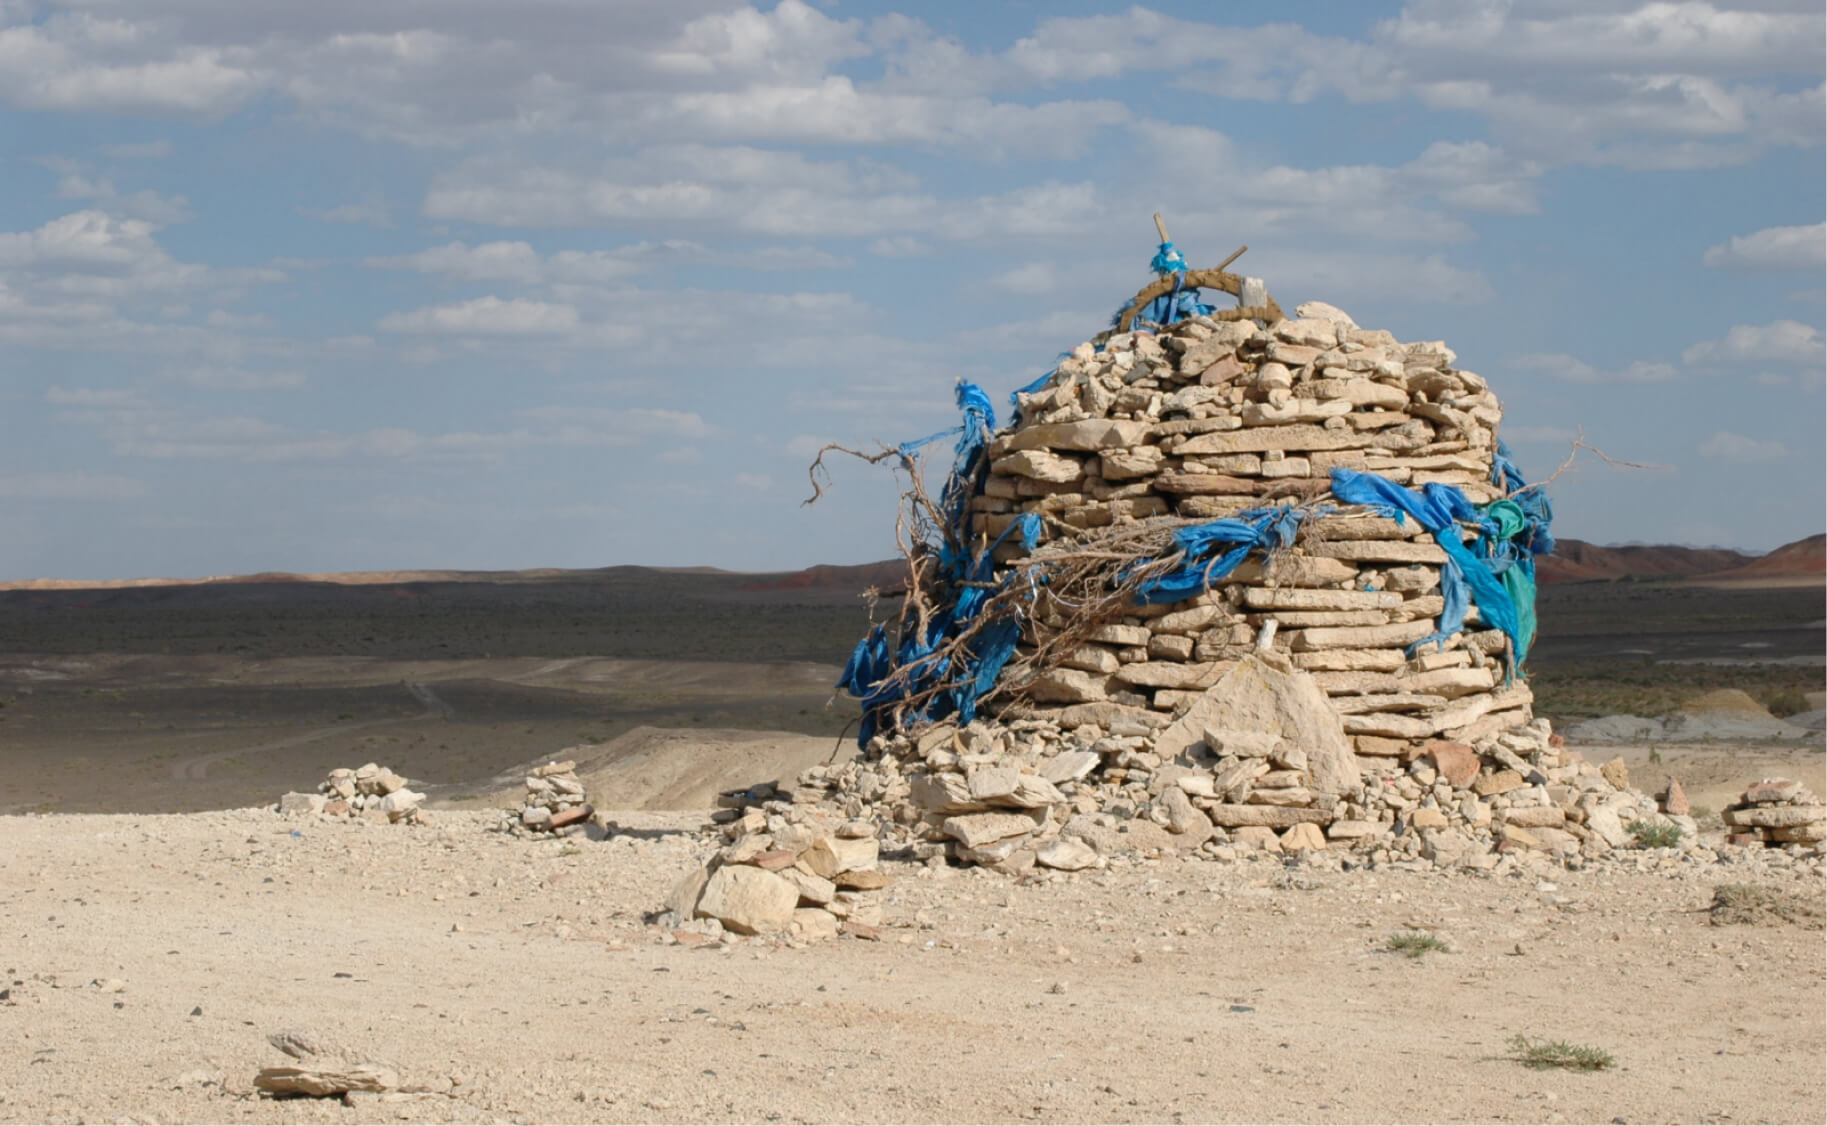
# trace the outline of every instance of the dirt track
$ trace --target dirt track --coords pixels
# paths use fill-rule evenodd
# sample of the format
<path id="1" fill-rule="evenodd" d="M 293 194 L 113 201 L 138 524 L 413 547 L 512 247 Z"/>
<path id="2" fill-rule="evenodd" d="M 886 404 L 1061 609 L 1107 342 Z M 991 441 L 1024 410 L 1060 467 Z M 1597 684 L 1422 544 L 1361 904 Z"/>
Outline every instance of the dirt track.
<path id="1" fill-rule="evenodd" d="M 284 821 L 268 812 L 0 818 L 0 896 L 7 925 L 0 1041 L 16 1047 L 0 1076 L 0 1121 L 330 1121 L 1821 1121 L 1824 1110 L 1823 945 L 1819 930 L 1710 926 L 1703 911 L 1716 881 L 1747 878 L 1744 868 L 1569 872 L 1541 866 L 1482 876 L 1163 860 L 1024 887 L 999 876 L 896 866 L 881 943 L 844 939 L 801 950 L 749 939 L 693 950 L 643 926 L 673 881 L 707 850 L 693 815 L 614 815 L 639 833 L 604 842 L 530 842 L 485 832 L 479 815 L 441 812 L 420 828 Z M 308 1028 L 396 1065 L 405 1083 L 430 1089 L 357 1106 L 255 1098 L 249 1088 L 258 1067 L 285 1062 L 262 1038 L 289 1026 Z M 1588 1043 L 1616 1055 L 1617 1068 L 1596 1074 L 1527 1070 L 1511 1057 L 1514 1035 Z M 1453 951 L 1413 961 L 1381 949 L 1391 933 L 1418 926 L 1440 935 Z M 1820 898 L 1818 874 L 1766 876 Z"/>

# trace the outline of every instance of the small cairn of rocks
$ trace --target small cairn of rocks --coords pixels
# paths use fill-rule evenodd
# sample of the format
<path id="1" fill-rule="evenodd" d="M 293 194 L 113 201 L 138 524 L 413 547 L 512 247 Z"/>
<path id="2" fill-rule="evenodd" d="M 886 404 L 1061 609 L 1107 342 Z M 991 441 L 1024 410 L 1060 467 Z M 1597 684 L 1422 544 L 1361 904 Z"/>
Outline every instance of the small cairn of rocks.
<path id="1" fill-rule="evenodd" d="M 281 814 L 318 814 L 327 816 L 414 823 L 420 820 L 420 807 L 427 795 L 408 789 L 408 779 L 386 767 L 370 762 L 358 768 L 337 768 L 331 771 L 316 793 L 290 792 L 281 797 L 278 808 Z"/>
<path id="2" fill-rule="evenodd" d="M 1746 789 L 1737 802 L 1722 811 L 1722 819 L 1727 827 L 1729 844 L 1760 845 L 1773 848 L 1818 847 L 1827 837 L 1827 804 L 1798 780 L 1767 778 L 1757 782 Z"/>
<path id="3" fill-rule="evenodd" d="M 717 937 L 724 931 L 745 935 L 779 935 L 802 942 L 834 938 L 841 932 L 864 938 L 877 938 L 882 911 L 875 893 L 891 885 L 891 877 L 878 870 L 880 847 L 876 822 L 857 819 L 838 822 L 830 810 L 791 800 L 770 800 L 725 822 L 720 829 L 725 844 L 705 863 L 676 884 L 656 922 L 685 935 Z M 807 788 L 806 794 L 815 800 L 819 789 Z"/>
<path id="4" fill-rule="evenodd" d="M 587 803 L 585 788 L 575 773 L 575 760 L 550 761 L 532 770 L 525 778 L 526 796 L 522 805 L 505 810 L 504 829 L 540 833 L 551 833 L 586 822 L 594 815 L 594 809 Z"/>

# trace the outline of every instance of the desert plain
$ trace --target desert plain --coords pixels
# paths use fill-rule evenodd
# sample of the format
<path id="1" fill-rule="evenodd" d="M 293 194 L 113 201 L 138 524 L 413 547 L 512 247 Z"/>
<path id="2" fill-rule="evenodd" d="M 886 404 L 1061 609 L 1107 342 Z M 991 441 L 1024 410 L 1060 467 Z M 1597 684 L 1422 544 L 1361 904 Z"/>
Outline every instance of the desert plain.
<path id="1" fill-rule="evenodd" d="M 398 575 L 356 583 L 307 581 L 0 591 L 0 972 L 0 1121 L 1172 1121 L 1812 1122 L 1827 1119 L 1827 973 L 1821 860 L 1767 849 L 1631 850 L 1572 867 L 1520 853 L 1481 873 L 1361 866 L 1341 857 L 1121 855 L 1099 869 L 1021 877 L 887 859 L 878 933 L 810 943 L 680 932 L 654 924 L 672 886 L 720 844 L 707 815 L 717 795 L 848 754 L 853 704 L 831 698 L 838 667 L 868 618 L 856 591 L 883 578 L 865 568 L 760 576 L 620 569 L 511 576 Z M 1659 713 L 1702 691 L 1736 687 L 1779 715 L 1820 707 L 1823 597 L 1818 583 L 1593 582 L 1544 587 L 1531 679 L 1556 726 L 1615 712 Z M 1826 790 L 1819 739 L 1585 747 L 1589 758 L 1623 754 L 1638 790 L 1680 777 L 1704 828 L 1748 781 L 1777 774 Z M 266 1037 L 295 1028 L 397 1072 L 396 1089 L 339 1100 L 266 1098 L 251 1085 L 258 1069 L 286 1062 Z M 280 817 L 275 798 L 371 760 L 394 768 L 431 796 L 419 825 Z M 575 757 L 602 822 L 569 837 L 534 839 L 495 831 L 528 765 Z M 1614 1061 L 1597 1072 L 1526 1067 L 1517 1038 L 1591 1046 Z M 1763 907 L 1734 914 L 1711 909 L 1723 886 L 1759 888 Z M 1388 947 L 1410 932 L 1435 936 L 1442 948 L 1413 959 Z"/>

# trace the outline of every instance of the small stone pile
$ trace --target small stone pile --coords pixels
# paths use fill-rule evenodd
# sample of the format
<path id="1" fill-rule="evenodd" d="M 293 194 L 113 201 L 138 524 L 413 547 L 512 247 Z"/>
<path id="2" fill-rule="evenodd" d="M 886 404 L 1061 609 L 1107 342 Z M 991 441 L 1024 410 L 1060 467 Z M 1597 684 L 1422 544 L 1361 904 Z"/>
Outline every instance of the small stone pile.
<path id="1" fill-rule="evenodd" d="M 420 807 L 427 795 L 408 789 L 408 779 L 386 767 L 370 762 L 358 768 L 335 768 L 314 793 L 291 792 L 280 798 L 279 811 L 283 814 L 310 814 L 414 823 L 420 820 Z"/>
<path id="2" fill-rule="evenodd" d="M 1019 396 L 1019 421 L 991 439 L 988 480 L 971 502 L 974 535 L 996 537 L 1027 513 L 1039 513 L 1046 527 L 1038 555 L 1113 526 L 1166 515 L 1207 520 L 1249 509 L 1328 500 L 1332 468 L 1364 470 L 1413 489 L 1433 482 L 1457 487 L 1475 504 L 1507 495 L 1491 481 L 1501 405 L 1479 375 L 1453 367 L 1457 356 L 1441 341 L 1402 344 L 1386 331 L 1361 329 L 1344 312 L 1318 302 L 1300 306 L 1301 317 L 1268 325 L 1197 318 L 1158 330 L 1116 334 L 1078 346 L 1040 389 Z M 1405 649 L 1434 632 L 1444 605 L 1439 572 L 1448 555 L 1427 530 L 1345 505 L 1303 522 L 1297 544 L 1268 561 L 1252 558 L 1200 597 L 1133 610 L 1100 626 L 1087 643 L 1023 691 L 1061 729 L 1148 724 L 1150 713 L 1179 717 L 1265 635 L 1331 697 L 1357 754 L 1396 760 L 1436 737 L 1471 743 L 1529 723 L 1532 693 L 1513 672 L 1502 631 L 1480 628 L 1475 606 L 1465 630 L 1412 656 Z M 1012 542 L 999 549 L 998 562 L 1012 562 L 1028 552 Z"/>
<path id="3" fill-rule="evenodd" d="M 1015 871 L 1040 866 L 1069 870 L 1091 867 L 1120 852 L 1194 851 L 1221 860 L 1258 848 L 1289 852 L 1332 850 L 1374 862 L 1488 869 L 1504 852 L 1535 850 L 1561 857 L 1596 857 L 1632 843 L 1631 824 L 1677 824 L 1691 841 L 1699 829 L 1691 818 L 1663 814 L 1653 799 L 1631 790 L 1622 759 L 1599 766 L 1564 748 L 1543 719 L 1467 742 L 1440 739 L 1407 745 L 1399 755 L 1357 754 L 1324 690 L 1285 655 L 1269 650 L 1247 656 L 1174 720 L 1148 710 L 1118 716 L 1108 732 L 1090 724 L 1068 729 L 1050 718 L 935 726 L 916 736 L 878 736 L 857 762 L 805 771 L 793 799 L 820 803 L 853 820 L 882 822 L 884 843 L 919 858 L 939 857 Z"/>
<path id="4" fill-rule="evenodd" d="M 1728 828 L 1728 843 L 1774 847 L 1820 847 L 1820 842 L 1827 841 L 1827 805 L 1798 780 L 1770 778 L 1756 782 L 1746 789 L 1737 802 L 1722 811 L 1722 819 Z"/>
<path id="5" fill-rule="evenodd" d="M 525 778 L 526 795 L 522 804 L 504 811 L 503 828 L 512 831 L 549 833 L 587 822 L 596 812 L 587 802 L 585 788 L 575 773 L 575 760 L 549 762 L 532 770 Z"/>
<path id="6" fill-rule="evenodd" d="M 670 928 L 690 928 L 700 934 L 727 931 L 745 935 L 783 935 L 806 942 L 834 937 L 843 929 L 860 937 L 876 937 L 874 927 L 881 921 L 881 908 L 874 893 L 890 885 L 891 878 L 878 870 L 879 844 L 875 822 L 851 820 L 840 823 L 811 804 L 820 791 L 806 789 L 808 801 L 775 800 L 741 814 L 721 827 L 726 844 L 703 866 L 688 874 L 672 891 L 660 922 Z"/>

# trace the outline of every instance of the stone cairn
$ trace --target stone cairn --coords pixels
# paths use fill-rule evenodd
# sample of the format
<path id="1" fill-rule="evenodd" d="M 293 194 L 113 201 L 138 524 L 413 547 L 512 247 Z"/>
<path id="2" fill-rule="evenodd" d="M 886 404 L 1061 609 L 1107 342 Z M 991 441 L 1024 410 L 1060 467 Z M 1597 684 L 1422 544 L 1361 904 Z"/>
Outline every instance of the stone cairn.
<path id="1" fill-rule="evenodd" d="M 548 833 L 586 822 L 594 815 L 594 809 L 587 803 L 585 788 L 575 773 L 575 761 L 550 761 L 532 770 L 525 778 L 526 795 L 522 805 L 505 810 L 503 829 Z"/>
<path id="2" fill-rule="evenodd" d="M 1434 633 L 1444 606 L 1440 571 L 1448 556 L 1428 531 L 1331 498 L 1332 468 L 1363 470 L 1412 488 L 1438 481 L 1483 504 L 1508 495 L 1492 478 L 1501 406 L 1480 376 L 1458 368 L 1444 342 L 1401 343 L 1387 331 L 1362 329 L 1336 308 L 1315 302 L 1272 324 L 1198 317 L 1159 330 L 1112 333 L 1074 349 L 1044 384 L 1018 396 L 1019 419 L 990 440 L 988 478 L 969 502 L 975 542 L 990 542 L 1030 513 L 1043 520 L 1042 543 L 998 547 L 995 561 L 1006 566 L 1164 515 L 1209 521 L 1251 509 L 1328 502 L 1332 511 L 1307 515 L 1292 547 L 1248 561 L 1185 602 L 1124 608 L 1051 664 L 1022 666 L 1042 645 L 1034 626 L 1066 628 L 1066 613 L 1042 603 L 989 705 L 1000 721 L 877 734 L 857 763 L 807 772 L 800 785 L 822 787 L 847 816 L 882 818 L 884 838 L 926 856 L 1013 868 L 1088 868 L 1112 850 L 1196 849 L 1226 857 L 1243 848 L 1350 850 L 1376 860 L 1485 867 L 1518 848 L 1592 857 L 1630 842 L 1629 825 L 1673 821 L 1692 839 L 1697 826 L 1629 789 L 1621 760 L 1601 768 L 1566 750 L 1532 709 L 1505 633 L 1481 626 L 1474 606 L 1462 630 L 1411 655 L 1407 648 Z"/>
<path id="3" fill-rule="evenodd" d="M 876 821 L 855 819 L 838 822 L 830 809 L 812 806 L 824 789 L 816 786 L 742 810 L 723 822 L 721 833 L 726 843 L 701 867 L 688 874 L 671 892 L 659 922 L 681 936 L 717 937 L 724 930 L 743 935 L 782 934 L 802 942 L 833 938 L 843 931 L 857 937 L 876 939 L 882 910 L 874 893 L 891 885 L 891 878 L 877 869 L 880 850 Z"/>
<path id="4" fill-rule="evenodd" d="M 1722 818 L 1728 828 L 1728 841 L 1735 844 L 1780 847 L 1801 845 L 1819 847 L 1827 838 L 1827 804 L 1799 781 L 1769 777 L 1747 788 L 1736 803 L 1722 811 Z"/>
<path id="5" fill-rule="evenodd" d="M 427 795 L 408 789 L 408 779 L 388 768 L 371 762 L 357 768 L 338 768 L 331 771 L 316 793 L 291 792 L 280 798 L 279 811 L 284 814 L 317 814 L 348 818 L 365 817 L 369 819 L 415 823 L 420 820 L 420 807 Z"/>

